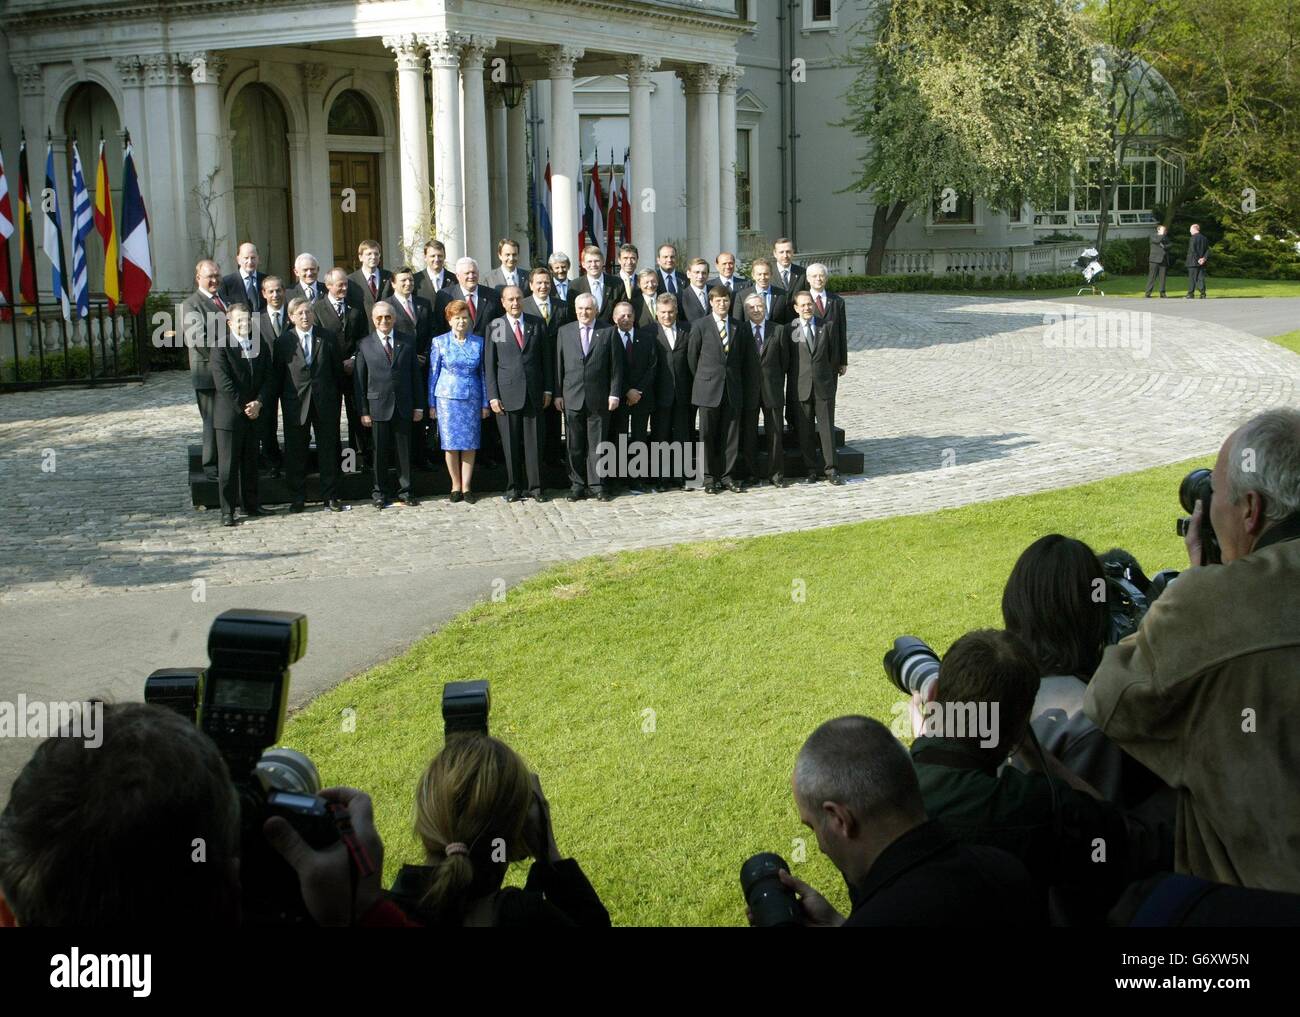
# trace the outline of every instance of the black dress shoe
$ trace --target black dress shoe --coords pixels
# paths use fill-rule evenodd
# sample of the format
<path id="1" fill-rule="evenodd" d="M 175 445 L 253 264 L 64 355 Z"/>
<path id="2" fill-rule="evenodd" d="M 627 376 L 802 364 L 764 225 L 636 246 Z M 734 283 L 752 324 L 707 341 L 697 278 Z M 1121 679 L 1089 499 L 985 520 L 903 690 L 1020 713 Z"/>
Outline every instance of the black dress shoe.
<path id="1" fill-rule="evenodd" d="M 305 503 L 297 502 L 290 505 L 289 510 L 290 514 L 295 514 L 303 512 L 305 508 Z"/>
<path id="2" fill-rule="evenodd" d="M 715 483 L 706 483 L 704 489 L 707 494 L 714 495 L 720 493 L 721 489 L 720 485 Z"/>
<path id="3" fill-rule="evenodd" d="M 404 497 L 398 497 L 396 500 L 398 504 L 404 507 L 418 507 L 419 503 L 418 499 L 412 496 L 406 496 Z"/>
<path id="4" fill-rule="evenodd" d="M 509 503 L 515 503 L 523 500 L 521 496 L 515 491 L 506 491 L 503 496 L 503 500 Z"/>
<path id="5" fill-rule="evenodd" d="M 531 496 L 534 501 L 538 503 L 544 503 L 549 500 L 543 491 L 533 492 Z"/>
<path id="6" fill-rule="evenodd" d="M 828 476 L 829 483 L 835 486 L 843 486 L 844 481 L 837 470 L 832 470 Z"/>
<path id="7" fill-rule="evenodd" d="M 595 496 L 597 501 L 602 502 L 608 502 L 613 500 L 613 496 L 608 490 L 602 489 Z"/>
<path id="8" fill-rule="evenodd" d="M 372 503 L 374 507 L 377 511 L 381 511 L 385 509 L 386 503 L 382 500 L 374 500 Z"/>
<path id="9" fill-rule="evenodd" d="M 743 493 L 744 489 L 743 485 L 734 480 L 730 480 L 725 481 L 723 486 L 729 491 L 733 493 Z"/>
<path id="10" fill-rule="evenodd" d="M 459 503 L 463 501 L 463 495 L 461 491 L 453 491 L 450 495 L 450 503 Z"/>
<path id="11" fill-rule="evenodd" d="M 475 504 L 476 500 L 476 496 L 474 492 L 463 492 L 463 499 L 464 503 L 471 505 Z"/>
<path id="12" fill-rule="evenodd" d="M 570 502 L 577 502 L 583 499 L 584 495 L 582 491 L 578 489 L 571 489 L 565 499 Z"/>
<path id="13" fill-rule="evenodd" d="M 261 507 L 258 507 L 245 511 L 244 515 L 251 517 L 257 517 L 270 516 L 276 514 L 272 511 Z"/>
<path id="14" fill-rule="evenodd" d="M 325 505 L 328 510 L 332 512 L 340 513 L 344 511 L 342 503 L 336 499 L 331 501 L 326 502 Z"/>
<path id="15" fill-rule="evenodd" d="M 221 518 L 221 525 L 224 527 L 235 527 L 237 524 L 233 516 L 226 515 Z"/>

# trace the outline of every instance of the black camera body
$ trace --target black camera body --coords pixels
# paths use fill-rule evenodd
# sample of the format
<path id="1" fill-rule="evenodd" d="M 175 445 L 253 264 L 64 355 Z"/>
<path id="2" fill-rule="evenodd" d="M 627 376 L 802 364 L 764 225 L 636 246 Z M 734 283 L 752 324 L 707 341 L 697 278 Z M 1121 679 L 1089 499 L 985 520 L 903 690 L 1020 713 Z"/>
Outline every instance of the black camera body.
<path id="1" fill-rule="evenodd" d="M 742 864 L 740 875 L 741 887 L 747 904 L 753 916 L 753 926 L 758 927 L 790 927 L 803 925 L 802 912 L 793 891 L 779 880 L 779 872 L 784 869 L 789 872 L 789 866 L 779 854 L 764 852 L 752 856 Z"/>
<path id="2" fill-rule="evenodd" d="M 1200 530 L 1202 550 L 1202 564 L 1222 564 L 1222 551 L 1211 521 L 1210 511 L 1212 498 L 1212 470 L 1200 468 L 1191 471 L 1180 484 L 1179 499 L 1181 506 L 1190 516 L 1177 520 L 1177 532 L 1179 536 L 1186 537 L 1191 522 L 1190 514 L 1194 512 L 1197 500 L 1201 501 L 1203 508 Z"/>
<path id="3" fill-rule="evenodd" d="M 287 710 L 291 665 L 301 659 L 307 647 L 307 616 L 298 613 L 239 609 L 224 612 L 215 619 L 208 636 L 209 667 L 161 669 L 146 678 L 144 701 L 169 708 L 190 720 L 214 741 L 229 770 L 240 801 L 241 877 L 245 925 L 305 924 L 310 921 L 294 872 L 269 844 L 262 832 L 266 819 L 282 816 L 313 849 L 325 848 L 339 839 L 338 827 L 330 803 L 318 796 L 321 781 L 314 765 L 306 756 L 288 748 L 271 748 L 281 736 Z"/>
<path id="4" fill-rule="evenodd" d="M 444 739 L 460 733 L 488 735 L 488 716 L 490 708 L 489 682 L 485 680 L 447 682 L 444 686 L 442 700 L 442 711 L 444 722 Z"/>

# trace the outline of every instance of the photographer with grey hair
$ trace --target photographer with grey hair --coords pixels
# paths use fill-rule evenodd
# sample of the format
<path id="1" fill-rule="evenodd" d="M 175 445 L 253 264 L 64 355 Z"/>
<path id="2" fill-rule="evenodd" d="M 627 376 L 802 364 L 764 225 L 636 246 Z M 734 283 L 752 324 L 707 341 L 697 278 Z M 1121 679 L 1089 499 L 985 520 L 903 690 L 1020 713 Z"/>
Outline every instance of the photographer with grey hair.
<path id="1" fill-rule="evenodd" d="M 818 845 L 845 878 L 853 911 L 844 917 L 813 887 L 781 870 L 780 881 L 796 893 L 806 926 L 946 926 L 1025 927 L 1043 924 L 1042 898 L 1020 861 L 999 848 L 959 843 L 938 823 L 927 819 L 917 776 L 906 749 L 881 722 L 862 716 L 846 716 L 823 723 L 806 741 L 796 759 L 791 785 L 801 821 L 815 833 Z"/>
<path id="2" fill-rule="evenodd" d="M 1182 573 L 1152 605 L 1137 632 L 1108 649 L 1086 692 L 1084 708 L 1105 734 L 1178 791 L 1175 870 L 1221 883 L 1300 893 L 1300 746 L 1293 729 L 1300 705 L 1300 413 L 1294 409 L 1276 409 L 1259 414 L 1234 431 L 1221 446 L 1212 477 L 1208 518 L 1214 534 L 1205 533 L 1207 507 L 1198 501 L 1185 539 L 1192 568 Z M 1217 536 L 1223 564 L 1203 564 L 1202 543 Z"/>

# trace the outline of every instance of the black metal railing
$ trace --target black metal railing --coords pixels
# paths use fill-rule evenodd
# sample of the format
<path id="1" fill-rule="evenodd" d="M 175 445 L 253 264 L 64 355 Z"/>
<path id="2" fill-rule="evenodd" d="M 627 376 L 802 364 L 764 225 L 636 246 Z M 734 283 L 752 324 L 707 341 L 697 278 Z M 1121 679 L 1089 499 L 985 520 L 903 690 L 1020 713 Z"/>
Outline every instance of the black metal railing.
<path id="1" fill-rule="evenodd" d="M 143 381 L 149 372 L 151 353 L 149 324 L 144 311 L 137 315 L 120 303 L 111 312 L 106 299 L 92 300 L 84 318 L 73 308 L 72 321 L 64 319 L 57 304 L 42 304 L 38 309 L 18 308 L 9 322 L 0 322 L 0 392 L 63 386 L 90 386 Z"/>

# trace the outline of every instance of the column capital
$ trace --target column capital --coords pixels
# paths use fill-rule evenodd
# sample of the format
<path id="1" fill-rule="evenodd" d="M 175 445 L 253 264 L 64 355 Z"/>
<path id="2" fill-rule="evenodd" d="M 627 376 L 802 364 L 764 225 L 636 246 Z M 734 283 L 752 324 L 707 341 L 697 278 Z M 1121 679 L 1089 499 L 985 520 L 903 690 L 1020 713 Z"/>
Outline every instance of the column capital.
<path id="1" fill-rule="evenodd" d="M 677 70 L 676 75 L 683 81 L 687 94 L 718 92 L 722 69 L 714 65 L 692 65 L 691 67 Z"/>
<path id="2" fill-rule="evenodd" d="M 416 70 L 423 71 L 426 48 L 421 38 L 415 33 L 398 34 L 382 37 L 382 44 L 394 53 L 398 70 Z"/>
<path id="3" fill-rule="evenodd" d="M 569 78 L 573 77 L 575 65 L 585 54 L 585 50 L 579 47 L 567 46 L 555 46 L 542 49 L 540 53 L 547 62 L 550 78 Z"/>
<path id="4" fill-rule="evenodd" d="M 176 55 L 167 53 L 144 54 L 140 59 L 145 82 L 150 85 L 156 85 L 165 84 L 176 63 Z"/>
<path id="5" fill-rule="evenodd" d="M 466 73 L 483 72 L 486 53 L 496 47 L 497 42 L 496 37 L 474 34 L 472 35 L 462 35 L 462 67 Z"/>
<path id="6" fill-rule="evenodd" d="M 649 83 L 649 75 L 658 70 L 661 63 L 660 58 L 641 55 L 632 55 L 625 58 L 624 64 L 628 78 L 628 83 L 630 87 Z"/>
<path id="7" fill-rule="evenodd" d="M 465 37 L 462 33 L 441 31 L 421 34 L 417 37 L 428 49 L 430 64 L 433 69 L 460 69 L 461 53 L 465 43 Z"/>
<path id="8" fill-rule="evenodd" d="M 188 63 L 191 69 L 191 80 L 196 85 L 205 84 L 218 85 L 220 80 L 220 76 L 226 65 L 226 59 L 217 52 L 204 50 L 180 54 L 180 58 L 184 63 Z"/>
<path id="9" fill-rule="evenodd" d="M 743 68 L 733 65 L 719 67 L 719 89 L 721 93 L 733 94 L 736 90 L 739 80 L 745 73 Z"/>
<path id="10" fill-rule="evenodd" d="M 43 79 L 42 66 L 35 62 L 13 62 L 12 66 L 15 75 L 19 81 L 22 94 L 27 95 L 40 95 L 43 90 Z"/>
<path id="11" fill-rule="evenodd" d="M 115 69 L 124 86 L 129 87 L 137 87 L 141 85 L 143 80 L 143 65 L 141 59 L 136 56 L 115 58 L 114 63 Z"/>
<path id="12" fill-rule="evenodd" d="M 299 65 L 304 87 L 309 91 L 318 91 L 323 87 L 328 71 L 327 65 L 319 63 L 306 63 Z"/>

